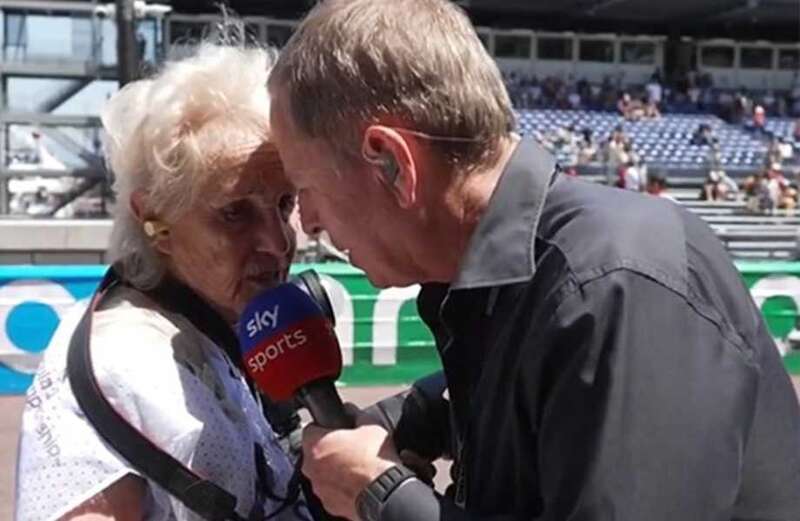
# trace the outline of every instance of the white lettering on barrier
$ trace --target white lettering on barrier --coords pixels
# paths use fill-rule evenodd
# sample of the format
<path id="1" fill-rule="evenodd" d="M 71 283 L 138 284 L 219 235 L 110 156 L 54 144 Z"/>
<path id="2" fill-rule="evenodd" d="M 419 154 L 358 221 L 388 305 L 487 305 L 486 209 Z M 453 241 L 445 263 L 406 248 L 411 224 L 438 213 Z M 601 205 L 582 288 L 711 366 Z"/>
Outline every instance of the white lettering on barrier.
<path id="1" fill-rule="evenodd" d="M 16 371 L 28 374 L 34 374 L 41 358 L 41 353 L 32 353 L 22 349 L 13 343 L 6 330 L 8 318 L 13 310 L 19 305 L 26 302 L 41 303 L 51 307 L 60 320 L 66 310 L 76 303 L 75 297 L 63 286 L 52 281 L 43 279 L 19 279 L 0 286 L 0 362 Z"/>
<path id="2" fill-rule="evenodd" d="M 767 276 L 759 280 L 750 288 L 750 293 L 760 311 L 767 299 L 780 296 L 791 298 L 794 302 L 798 310 L 800 310 L 800 278 L 790 275 L 779 274 Z M 785 339 L 775 338 L 775 341 L 782 355 L 789 349 Z M 792 337 L 800 334 L 795 325 L 795 329 L 788 335 Z"/>
<path id="3" fill-rule="evenodd" d="M 372 364 L 378 366 L 395 365 L 397 361 L 397 354 L 399 313 L 405 303 L 416 298 L 420 290 L 419 284 L 402 288 L 391 288 L 381 291 L 376 297 L 373 318 L 373 333 Z"/>
<path id="4" fill-rule="evenodd" d="M 33 375 L 41 357 L 39 353 L 31 353 L 20 348 L 11 341 L 6 330 L 7 318 L 16 306 L 25 302 L 39 302 L 51 307 L 60 319 L 66 310 L 77 301 L 62 285 L 49 280 L 37 279 L 20 279 L 0 286 L 0 362 L 17 371 Z M 391 288 L 380 292 L 376 297 L 374 310 L 372 364 L 384 366 L 396 364 L 399 317 L 399 313 L 404 303 L 416 297 L 420 286 L 412 286 L 405 288 Z M 353 355 L 355 331 L 353 298 L 343 284 L 329 275 L 321 275 L 322 283 L 328 293 L 337 318 L 336 333 L 342 347 L 343 363 L 348 366 L 353 364 Z M 761 278 L 749 290 L 759 310 L 770 297 L 784 296 L 793 299 L 800 310 L 800 277 L 789 275 L 775 275 Z M 784 339 L 776 338 L 776 342 L 783 352 L 786 348 Z M 800 336 L 800 332 L 796 329 L 789 335 Z"/>
<path id="5" fill-rule="evenodd" d="M 321 283 L 328 294 L 336 319 L 335 333 L 339 341 L 342 353 L 343 363 L 346 367 L 352 365 L 354 358 L 353 353 L 355 341 L 354 340 L 355 335 L 354 310 L 352 297 L 343 284 L 332 277 L 324 274 L 320 274 Z"/>

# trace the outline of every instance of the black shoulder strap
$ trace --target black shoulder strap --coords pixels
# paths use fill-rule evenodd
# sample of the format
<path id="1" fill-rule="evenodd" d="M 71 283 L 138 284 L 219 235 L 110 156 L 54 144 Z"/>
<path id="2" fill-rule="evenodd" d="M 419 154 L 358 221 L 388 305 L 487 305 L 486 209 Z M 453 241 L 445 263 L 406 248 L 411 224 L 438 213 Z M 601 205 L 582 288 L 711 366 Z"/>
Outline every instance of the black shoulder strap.
<path id="1" fill-rule="evenodd" d="M 160 449 L 129 423 L 105 398 L 94 376 L 90 350 L 90 340 L 92 315 L 108 290 L 122 280 L 112 266 L 106 274 L 71 338 L 67 359 L 67 373 L 71 387 L 79 406 L 101 437 L 138 471 L 164 489 L 205 520 L 212 521 L 246 521 L 235 512 L 236 497 L 210 481 L 203 479 L 170 455 Z"/>
<path id="2" fill-rule="evenodd" d="M 187 286 L 178 282 L 170 277 L 165 277 L 160 284 L 153 289 L 141 291 L 166 311 L 180 315 L 185 318 L 198 330 L 211 340 L 224 351 L 232 363 L 238 366 L 243 375 L 247 375 L 241 363 L 238 340 L 231 326 L 201 298 Z"/>
<path id="3" fill-rule="evenodd" d="M 231 362 L 236 365 L 246 381 L 253 395 L 273 429 L 279 437 L 287 437 L 300 427 L 300 418 L 293 402 L 275 402 L 259 391 L 243 366 L 239 346 L 239 341 L 230 325 L 200 297 L 189 287 L 169 277 L 165 277 L 157 287 L 143 292 L 165 310 L 181 316 L 189 321 L 197 329 L 224 351 Z"/>

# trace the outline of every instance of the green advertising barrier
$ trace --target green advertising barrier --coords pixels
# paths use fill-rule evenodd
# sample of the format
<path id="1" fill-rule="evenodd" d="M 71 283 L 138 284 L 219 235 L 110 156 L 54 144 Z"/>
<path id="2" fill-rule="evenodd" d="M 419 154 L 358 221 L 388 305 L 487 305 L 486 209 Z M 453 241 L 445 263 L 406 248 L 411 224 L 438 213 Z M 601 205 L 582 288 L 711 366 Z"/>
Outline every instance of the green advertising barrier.
<path id="1" fill-rule="evenodd" d="M 431 334 L 419 317 L 416 307 L 417 286 L 379 290 L 372 286 L 361 271 L 347 264 L 319 264 L 293 267 L 293 273 L 308 268 L 318 270 L 334 306 L 337 318 L 336 332 L 341 344 L 345 366 L 340 382 L 351 385 L 392 385 L 410 382 L 421 376 L 437 371 L 441 367 Z"/>
<path id="2" fill-rule="evenodd" d="M 793 374 L 800 375 L 800 351 L 791 348 L 800 345 L 800 331 L 798 331 L 798 312 L 800 308 L 800 262 L 760 262 L 740 262 L 736 264 L 754 300 L 763 314 L 769 330 L 784 356 L 784 361 L 788 371 Z"/>
<path id="3" fill-rule="evenodd" d="M 332 294 L 341 293 L 334 298 L 338 316 L 342 318 L 337 327 L 347 363 L 342 381 L 349 384 L 364 385 L 403 383 L 438 369 L 440 365 L 430 333 L 418 317 L 414 299 L 419 288 L 377 290 L 370 285 L 361 272 L 349 265 L 325 265 L 312 266 L 325 275 L 326 282 L 333 281 L 338 289 L 329 288 Z M 791 350 L 792 340 L 800 342 L 800 332 L 796 329 L 800 297 L 800 262 L 743 262 L 736 263 L 751 294 L 764 315 L 769 329 L 784 357 L 789 372 L 800 375 L 800 352 Z M 349 297 L 352 301 L 342 306 L 342 301 Z"/>
<path id="4" fill-rule="evenodd" d="M 341 383 L 349 385 L 389 385 L 406 383 L 441 368 L 431 335 L 417 314 L 415 300 L 419 287 L 376 289 L 368 281 L 362 272 L 346 264 L 293 265 L 293 273 L 312 268 L 319 272 L 331 298 L 337 318 L 336 332 L 340 340 L 345 367 Z M 62 317 L 76 306 L 85 306 L 105 270 L 105 266 L 0 266 L 0 394 L 23 393 L 30 383 L 39 361 Z M 762 313 L 790 372 L 800 375 L 800 351 L 791 348 L 800 345 L 800 331 L 796 328 L 800 304 L 800 262 L 742 262 L 737 265 L 752 296 Z"/>

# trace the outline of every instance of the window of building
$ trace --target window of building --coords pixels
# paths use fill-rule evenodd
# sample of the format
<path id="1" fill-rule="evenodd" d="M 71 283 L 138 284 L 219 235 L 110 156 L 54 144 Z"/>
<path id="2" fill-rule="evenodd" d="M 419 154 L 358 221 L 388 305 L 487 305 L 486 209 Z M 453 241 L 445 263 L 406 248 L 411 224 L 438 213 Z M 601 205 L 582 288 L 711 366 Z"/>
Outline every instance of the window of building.
<path id="1" fill-rule="evenodd" d="M 209 24 L 205 22 L 189 21 L 182 21 L 174 20 L 170 22 L 170 43 L 185 44 L 195 44 L 200 42 L 208 34 Z"/>
<path id="2" fill-rule="evenodd" d="M 740 50 L 740 65 L 742 68 L 753 69 L 772 69 L 772 49 L 767 48 L 749 47 L 742 47 Z"/>
<path id="3" fill-rule="evenodd" d="M 549 37 L 538 38 L 537 44 L 538 48 L 538 58 L 542 60 L 560 60 L 571 61 L 573 53 L 573 40 L 565 38 Z"/>
<path id="4" fill-rule="evenodd" d="M 656 61 L 656 47 L 655 43 L 649 42 L 623 42 L 621 44 L 621 63 L 625 64 L 640 65 L 655 65 Z"/>
<path id="5" fill-rule="evenodd" d="M 267 27 L 267 43 L 271 46 L 281 48 L 288 42 L 294 31 L 294 27 L 286 24 L 269 24 Z"/>
<path id="6" fill-rule="evenodd" d="M 613 63 L 614 61 L 614 46 L 612 41 L 606 40 L 581 40 L 579 44 L 579 57 L 580 61 L 592 62 Z"/>
<path id="7" fill-rule="evenodd" d="M 261 34 L 261 28 L 259 24 L 254 22 L 246 22 L 244 26 L 246 37 L 246 41 L 248 45 L 263 45 Z"/>
<path id="8" fill-rule="evenodd" d="M 495 56 L 501 58 L 510 58 L 529 59 L 531 55 L 531 39 L 529 36 L 517 35 L 503 35 L 497 34 L 495 37 Z"/>
<path id="9" fill-rule="evenodd" d="M 728 68 L 732 68 L 734 63 L 734 48 L 725 46 L 708 46 L 701 48 L 701 62 L 703 66 L 707 67 Z"/>
<path id="10" fill-rule="evenodd" d="M 800 49 L 780 49 L 778 56 L 778 68 L 782 70 L 800 70 Z"/>

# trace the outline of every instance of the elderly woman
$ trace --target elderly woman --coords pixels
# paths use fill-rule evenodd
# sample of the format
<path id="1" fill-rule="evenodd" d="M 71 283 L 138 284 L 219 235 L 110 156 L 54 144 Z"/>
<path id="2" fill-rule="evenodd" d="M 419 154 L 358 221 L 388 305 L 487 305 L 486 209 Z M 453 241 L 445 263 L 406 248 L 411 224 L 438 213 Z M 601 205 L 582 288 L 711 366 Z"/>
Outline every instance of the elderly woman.
<path id="1" fill-rule="evenodd" d="M 295 246 L 294 233 L 288 223 L 296 195 L 284 175 L 278 155 L 269 142 L 269 101 L 265 85 L 272 58 L 265 50 L 203 44 L 194 57 L 168 64 L 158 76 L 126 86 L 109 101 L 102 118 L 107 135 L 106 158 L 116 177 L 117 207 L 110 256 L 122 282 L 112 287 L 92 317 L 90 352 L 96 380 L 109 403 L 134 427 L 164 452 L 236 497 L 236 511 L 243 519 L 291 518 L 308 518 L 307 511 L 289 483 L 294 470 L 247 384 L 234 353 L 226 350 L 202 328 L 219 322 L 230 333 L 248 299 L 286 279 Z M 196 515 L 102 441 L 77 404 L 65 373 L 67 347 L 77 321 L 65 319 L 50 346 L 28 396 L 21 436 L 16 495 L 18 520 L 158 520 L 197 519 Z M 177 309 L 165 305 L 159 295 L 181 300 Z"/>

